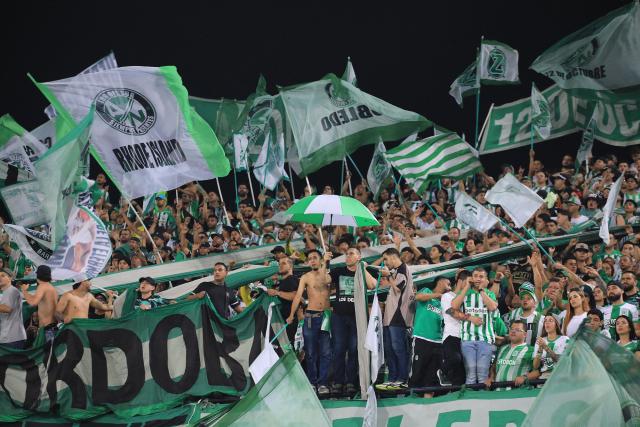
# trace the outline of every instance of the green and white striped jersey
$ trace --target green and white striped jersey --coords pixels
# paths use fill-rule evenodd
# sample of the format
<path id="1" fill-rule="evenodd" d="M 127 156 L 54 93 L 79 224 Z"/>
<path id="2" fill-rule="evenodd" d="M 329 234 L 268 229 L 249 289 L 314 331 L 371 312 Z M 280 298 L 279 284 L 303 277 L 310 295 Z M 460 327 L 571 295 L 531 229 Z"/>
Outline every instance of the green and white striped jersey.
<path id="1" fill-rule="evenodd" d="M 609 305 L 601 308 L 604 317 L 604 321 L 603 328 L 608 329 L 612 337 L 616 336 L 615 335 L 615 322 L 617 318 L 621 315 L 625 315 L 630 318 L 634 323 L 638 318 L 638 312 L 637 307 L 628 303 L 624 303 L 619 305 Z"/>
<path id="2" fill-rule="evenodd" d="M 567 336 L 561 335 L 562 336 L 557 336 L 555 340 L 551 341 L 546 337 L 543 338 L 544 341 L 555 354 L 559 355 L 563 353 L 568 343 L 569 339 Z M 540 371 L 541 373 L 548 372 L 550 373 L 554 367 L 554 362 L 552 358 L 548 355 L 546 350 L 543 350 L 541 356 L 540 355 L 541 360 Z M 534 355 L 538 355 L 539 348 L 538 344 L 535 344 L 534 351 Z"/>
<path id="3" fill-rule="evenodd" d="M 484 341 L 493 344 L 495 340 L 494 321 L 494 317 L 500 315 L 498 310 L 491 312 L 486 308 L 482 300 L 480 293 L 470 288 L 466 295 L 463 304 L 463 311 L 471 316 L 480 317 L 483 319 L 483 324 L 479 327 L 468 321 L 462 321 L 461 328 L 461 341 Z M 492 291 L 486 290 L 486 294 L 495 301 L 497 301 L 495 295 Z"/>
<path id="4" fill-rule="evenodd" d="M 532 346 L 535 345 L 536 339 L 543 331 L 543 324 L 544 318 L 541 313 L 534 310 L 528 317 L 523 317 L 523 311 L 521 307 L 512 310 L 503 316 L 506 326 L 510 327 L 512 322 L 516 320 L 522 320 L 526 322 L 527 326 L 525 343 Z"/>
<path id="5" fill-rule="evenodd" d="M 636 340 L 634 340 L 622 345 L 618 340 L 618 344 L 620 345 L 627 350 L 633 353 L 640 351 L 640 342 Z"/>
<path id="6" fill-rule="evenodd" d="M 532 369 L 533 356 L 534 348 L 525 343 L 515 346 L 509 345 L 505 345 L 500 348 L 496 360 L 496 382 L 507 381 L 513 381 L 516 377 L 528 374 Z"/>

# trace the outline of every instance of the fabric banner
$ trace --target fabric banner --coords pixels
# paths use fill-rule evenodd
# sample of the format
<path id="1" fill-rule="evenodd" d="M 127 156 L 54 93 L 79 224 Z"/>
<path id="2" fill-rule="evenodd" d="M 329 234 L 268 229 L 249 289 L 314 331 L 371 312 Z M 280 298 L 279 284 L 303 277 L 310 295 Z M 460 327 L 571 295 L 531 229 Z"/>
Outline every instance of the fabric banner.
<path id="1" fill-rule="evenodd" d="M 37 181 L 29 181 L 0 188 L 0 194 L 12 219 L 11 223 L 17 225 L 27 227 L 37 226 L 47 223 L 50 219 L 50 214 L 45 210 L 44 196 Z"/>
<path id="2" fill-rule="evenodd" d="M 0 160 L 4 162 L 15 166 L 32 174 L 34 173 L 33 162 L 48 149 L 47 147 L 34 136 L 17 123 L 9 114 L 5 114 L 0 119 Z"/>
<path id="3" fill-rule="evenodd" d="M 233 138 L 234 168 L 235 166 L 236 171 L 244 171 L 249 168 L 247 158 L 248 143 L 248 139 L 246 135 L 238 134 L 234 134 L 232 138 Z"/>
<path id="4" fill-rule="evenodd" d="M 461 108 L 463 105 L 463 99 L 464 97 L 476 94 L 480 86 L 477 76 L 477 59 L 465 69 L 461 75 L 457 77 L 451 85 L 449 93 L 456 101 Z"/>
<path id="5" fill-rule="evenodd" d="M 79 73 L 80 74 L 86 74 L 101 71 L 113 69 L 118 67 L 117 61 L 114 52 L 110 52 L 110 53 L 97 61 Z M 48 105 L 45 109 L 45 113 L 50 119 L 54 119 L 56 117 L 56 113 L 55 109 L 52 105 Z"/>
<path id="6" fill-rule="evenodd" d="M 522 426 L 526 427 L 541 426 L 559 427 L 564 426 L 637 426 L 640 422 L 640 363 L 635 359 L 634 354 L 598 332 L 583 327 L 572 338 L 569 346 L 564 352 L 549 379 L 532 405 Z"/>
<path id="7" fill-rule="evenodd" d="M 637 63 L 640 59 L 640 5 L 636 0 L 615 10 L 562 39 L 542 53 L 531 65 L 532 69 L 548 77 L 561 87 L 587 98 L 609 97 L 613 99 L 627 98 L 636 104 L 640 86 L 640 68 L 629 65 Z"/>
<path id="8" fill-rule="evenodd" d="M 261 151 L 253 166 L 253 173 L 258 182 L 273 192 L 281 180 L 290 180 L 285 170 L 285 148 L 284 135 L 282 132 L 278 134 L 273 134 L 274 129 L 268 129 L 266 134 Z"/>
<path id="9" fill-rule="evenodd" d="M 379 142 L 376 146 L 367 174 L 367 183 L 373 194 L 375 199 L 377 200 L 381 189 L 389 177 L 392 172 L 391 164 L 387 160 L 385 156 L 386 150 L 383 142 Z"/>
<path id="10" fill-rule="evenodd" d="M 36 128 L 30 131 L 31 135 L 32 135 L 47 149 L 51 148 L 56 142 L 56 120 L 54 117 Z"/>
<path id="11" fill-rule="evenodd" d="M 386 399 L 377 399 L 377 426 L 424 426 L 428 427 L 460 425 L 500 427 L 505 426 L 517 426 L 521 424 L 539 392 L 539 389 L 520 389 L 505 391 L 466 391 L 462 394 L 454 392 L 444 396 L 428 399 L 413 397 Z M 322 405 L 334 426 L 347 427 L 362 427 L 366 403 L 358 400 L 323 400 Z"/>
<path id="12" fill-rule="evenodd" d="M 519 56 L 518 51 L 503 43 L 491 40 L 482 40 L 479 57 L 478 77 L 482 84 L 512 84 L 519 83 L 518 70 L 518 60 Z"/>
<path id="13" fill-rule="evenodd" d="M 357 345 L 358 349 L 363 349 L 365 345 L 367 337 L 367 304 L 366 293 L 367 289 L 364 263 L 361 262 L 357 264 L 356 271 L 354 278 L 353 300 L 355 315 L 357 338 Z M 371 377 L 370 360 L 366 351 L 358 351 L 358 363 L 360 392 L 363 397 L 367 394 L 371 381 Z"/>
<path id="14" fill-rule="evenodd" d="M 62 80 L 36 84 L 56 109 L 59 121 L 74 122 L 85 116 L 91 105 L 95 104 L 96 117 L 92 126 L 92 152 L 102 167 L 128 200 L 166 189 L 175 188 L 195 180 L 206 180 L 229 174 L 230 166 L 212 129 L 193 109 L 188 103 L 188 95 L 175 66 L 161 67 L 125 67 L 81 75 Z"/>
<path id="15" fill-rule="evenodd" d="M 81 420 L 112 412 L 121 417 L 149 414 L 175 407 L 191 396 L 203 396 L 215 392 L 236 396 L 245 394 L 251 386 L 248 367 L 261 351 L 267 323 L 267 308 L 271 298 L 262 296 L 232 320 L 221 319 L 208 298 L 168 305 L 145 311 L 137 311 L 119 319 L 77 319 L 63 327 L 56 337 L 50 352 L 43 346 L 20 352 L 0 348 L 0 365 L 2 389 L 0 393 L 0 421 L 15 421 L 35 413 L 53 413 L 69 419 Z M 272 328 L 278 330 L 283 323 L 278 310 L 274 310 Z"/>
<path id="16" fill-rule="evenodd" d="M 551 125 L 550 140 L 585 129 L 592 116 L 592 113 L 597 105 L 598 113 L 595 121 L 594 134 L 595 139 L 607 144 L 619 146 L 626 146 L 640 144 L 640 101 L 629 101 L 625 103 L 614 103 L 604 100 L 592 101 L 574 96 L 554 85 L 541 92 L 548 102 Z M 530 98 L 525 98 L 500 106 L 494 106 L 490 111 L 485 131 L 482 136 L 479 153 L 485 154 L 507 150 L 529 145 L 531 134 L 531 103 Z M 534 135 L 534 143 L 543 141 L 538 135 Z"/>
<path id="17" fill-rule="evenodd" d="M 487 232 L 489 230 L 498 222 L 498 218 L 491 212 L 473 198 L 465 193 L 459 192 L 456 195 L 455 211 L 457 219 L 472 228 L 483 233 Z"/>
<path id="18" fill-rule="evenodd" d="M 300 164 L 296 174 L 305 176 L 334 161 L 341 160 L 361 146 L 376 143 L 380 140 L 391 141 L 400 139 L 431 126 L 431 122 L 418 114 L 401 109 L 358 89 L 348 82 L 329 74 L 321 80 L 293 87 L 281 89 L 280 93 L 286 110 L 287 120 L 291 127 Z M 292 164 L 294 170 L 299 166 Z"/>
<path id="19" fill-rule="evenodd" d="M 624 175 L 621 175 L 616 181 L 610 189 L 608 197 L 604 207 L 603 208 L 603 216 L 599 232 L 599 236 L 604 243 L 608 245 L 610 240 L 609 223 L 613 220 L 618 197 L 624 180 Z"/>
<path id="20" fill-rule="evenodd" d="M 111 244 L 109 234 L 104 224 L 91 210 L 84 207 L 75 207 L 71 210 L 66 227 L 66 232 L 55 250 L 51 250 L 51 236 L 31 229 L 6 223 L 4 229 L 26 257 L 36 265 L 47 265 L 51 268 L 53 280 L 68 280 L 77 281 L 95 277 L 101 273 L 108 263 L 112 253 Z"/>
<path id="21" fill-rule="evenodd" d="M 526 222 L 531 218 L 545 201 L 532 190 L 521 183 L 512 174 L 508 173 L 503 176 L 485 195 L 486 200 L 492 204 L 497 205 L 501 205 L 505 211 L 513 221 L 517 228 L 523 227 Z"/>
<path id="22" fill-rule="evenodd" d="M 241 115 L 245 106 L 245 101 L 241 101 L 223 98 L 219 99 L 211 99 L 189 96 L 189 103 L 204 120 L 211 126 L 224 150 L 227 157 L 230 161 L 233 159 L 233 132 L 238 128 Z"/>
<path id="23" fill-rule="evenodd" d="M 532 82 L 531 93 L 532 125 L 536 133 L 543 139 L 548 139 L 551 132 L 551 123 L 549 111 L 549 103 Z"/>

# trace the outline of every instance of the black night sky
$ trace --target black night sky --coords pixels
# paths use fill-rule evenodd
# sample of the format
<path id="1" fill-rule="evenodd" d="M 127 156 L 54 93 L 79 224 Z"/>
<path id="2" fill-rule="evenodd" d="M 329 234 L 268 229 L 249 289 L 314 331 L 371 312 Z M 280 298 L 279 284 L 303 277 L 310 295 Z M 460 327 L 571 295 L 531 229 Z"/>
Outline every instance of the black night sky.
<path id="1" fill-rule="evenodd" d="M 15 2 L 3 6 L 3 24 L 0 29 L 4 60 L 0 73 L 3 91 L 0 100 L 0 114 L 9 113 L 28 130 L 46 121 L 43 109 L 47 103 L 26 76 L 29 71 L 41 82 L 71 77 L 113 49 L 120 65 L 177 66 L 189 93 L 201 97 L 243 99 L 253 91 L 260 72 L 267 78 L 269 93 L 275 93 L 276 87 L 316 80 L 329 72 L 342 74 L 348 55 L 352 58 L 360 88 L 399 107 L 417 112 L 444 127 L 472 136 L 475 116 L 474 102 L 468 97 L 465 109 L 460 109 L 448 93 L 450 84 L 474 58 L 481 37 L 503 41 L 520 51 L 520 86 L 483 86 L 481 100 L 481 122 L 493 101 L 496 105 L 529 96 L 532 80 L 541 90 L 551 85 L 550 80 L 528 69 L 532 61 L 554 42 L 610 11 L 625 5 L 628 1 L 487 1 L 385 2 L 382 6 L 368 2 L 298 2 L 296 6 L 286 6 L 280 2 L 214 2 L 210 1 L 132 2 Z M 539 156 L 552 169 L 558 167 L 562 152 L 575 153 L 580 136 L 576 134 L 536 145 Z M 482 162 L 491 174 L 503 162 L 526 165 L 528 148 L 482 156 Z M 339 183 L 338 164 L 310 177 L 318 185 Z M 365 174 L 374 146 L 367 146 L 356 152 L 354 157 Z M 596 142 L 593 154 L 620 153 L 619 149 Z M 231 191 L 231 178 L 225 178 L 225 185 Z"/>

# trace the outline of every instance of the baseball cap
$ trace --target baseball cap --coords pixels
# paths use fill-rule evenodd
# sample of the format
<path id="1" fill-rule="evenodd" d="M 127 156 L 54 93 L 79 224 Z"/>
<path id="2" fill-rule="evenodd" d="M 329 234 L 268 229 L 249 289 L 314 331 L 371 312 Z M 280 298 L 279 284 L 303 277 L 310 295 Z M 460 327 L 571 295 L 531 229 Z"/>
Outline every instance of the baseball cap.
<path id="1" fill-rule="evenodd" d="M 574 251 L 582 250 L 587 251 L 589 251 L 589 246 L 585 243 L 577 243 L 575 246 Z"/>
<path id="2" fill-rule="evenodd" d="M 582 204 L 580 200 L 577 196 L 573 195 L 567 200 L 566 204 L 567 203 L 574 204 L 578 206 L 581 206 Z"/>
<path id="3" fill-rule="evenodd" d="M 166 200 L 167 199 L 167 195 L 164 193 L 157 193 L 155 197 L 155 199 L 162 199 Z"/>
<path id="4" fill-rule="evenodd" d="M 537 303 L 537 298 L 535 292 L 534 285 L 529 282 L 525 282 L 520 285 L 519 292 L 519 296 L 523 296 L 525 294 L 529 294 Z"/>
<path id="5" fill-rule="evenodd" d="M 139 283 L 141 283 L 144 281 L 155 287 L 156 285 L 156 281 L 152 277 L 148 277 L 148 276 L 146 277 L 140 277 L 139 279 Z"/>

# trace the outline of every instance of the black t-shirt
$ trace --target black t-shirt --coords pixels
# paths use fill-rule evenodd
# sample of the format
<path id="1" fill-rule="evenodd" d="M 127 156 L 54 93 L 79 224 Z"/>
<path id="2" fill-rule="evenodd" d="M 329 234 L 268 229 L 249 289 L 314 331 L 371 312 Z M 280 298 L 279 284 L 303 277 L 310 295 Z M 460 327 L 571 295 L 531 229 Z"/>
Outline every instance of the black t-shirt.
<path id="1" fill-rule="evenodd" d="M 212 282 L 201 282 L 194 291 L 195 294 L 203 291 L 207 293 L 219 315 L 225 318 L 229 318 L 229 307 L 233 308 L 237 306 L 241 303 L 236 290 L 227 288 L 226 284 L 218 285 Z"/>
<path id="2" fill-rule="evenodd" d="M 333 286 L 336 290 L 335 297 L 336 297 L 332 305 L 334 312 L 339 314 L 355 316 L 354 299 L 354 293 L 355 271 L 351 271 L 346 267 L 341 267 L 337 268 L 331 269 L 330 274 Z"/>
<path id="3" fill-rule="evenodd" d="M 282 292 L 297 292 L 299 283 L 299 278 L 295 277 L 292 275 L 286 278 L 279 281 L 278 286 L 278 290 Z M 280 306 L 280 312 L 285 320 L 289 315 L 291 310 L 292 302 L 284 299 L 280 298 L 281 305 Z"/>

